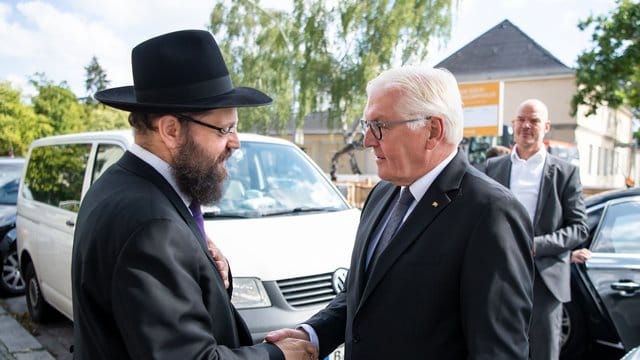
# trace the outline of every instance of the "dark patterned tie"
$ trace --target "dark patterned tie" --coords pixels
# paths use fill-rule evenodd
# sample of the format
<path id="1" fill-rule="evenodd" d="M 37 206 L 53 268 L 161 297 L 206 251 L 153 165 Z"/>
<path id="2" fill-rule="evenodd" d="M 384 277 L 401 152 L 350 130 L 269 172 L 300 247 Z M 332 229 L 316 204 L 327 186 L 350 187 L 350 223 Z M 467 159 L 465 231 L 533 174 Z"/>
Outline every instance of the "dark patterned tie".
<path id="1" fill-rule="evenodd" d="M 399 228 L 406 213 L 414 198 L 408 187 L 404 187 L 401 191 L 400 196 L 393 209 L 389 217 L 389 219 L 378 242 L 369 262 L 368 269 L 371 269 L 381 254 L 388 245 Z"/>
<path id="2" fill-rule="evenodd" d="M 198 202 L 194 201 L 189 205 L 189 209 L 191 210 L 193 218 L 198 226 L 204 238 L 206 239 L 206 236 L 204 228 L 204 220 L 200 205 Z"/>

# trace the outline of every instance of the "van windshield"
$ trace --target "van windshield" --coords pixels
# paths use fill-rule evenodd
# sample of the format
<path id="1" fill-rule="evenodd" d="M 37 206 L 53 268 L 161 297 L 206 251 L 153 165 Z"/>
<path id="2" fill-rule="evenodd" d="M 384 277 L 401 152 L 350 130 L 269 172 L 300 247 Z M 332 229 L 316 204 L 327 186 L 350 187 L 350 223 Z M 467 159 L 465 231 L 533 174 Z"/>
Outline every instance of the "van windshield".
<path id="1" fill-rule="evenodd" d="M 348 208 L 347 204 L 336 189 L 299 149 L 286 145 L 245 141 L 226 162 L 227 169 L 229 176 L 224 185 L 222 198 L 218 203 L 204 207 L 204 216 L 209 217 L 257 217 L 274 215 L 293 214 L 314 211 L 334 211 Z"/>

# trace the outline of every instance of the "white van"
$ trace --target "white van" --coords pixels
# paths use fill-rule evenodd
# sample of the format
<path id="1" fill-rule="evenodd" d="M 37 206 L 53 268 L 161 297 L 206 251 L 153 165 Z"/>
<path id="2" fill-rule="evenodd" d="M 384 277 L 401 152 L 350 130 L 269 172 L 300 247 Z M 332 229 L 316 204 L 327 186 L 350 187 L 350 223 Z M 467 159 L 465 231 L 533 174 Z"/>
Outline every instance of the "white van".
<path id="1" fill-rule="evenodd" d="M 206 232 L 221 249 L 229 260 L 234 278 L 233 301 L 248 324 L 255 341 L 260 341 L 269 330 L 298 324 L 323 307 L 343 288 L 360 212 L 352 207 L 316 164 L 294 144 L 284 140 L 251 134 L 239 134 L 241 146 L 227 162 L 228 176 L 221 201 L 204 208 Z M 36 140 L 31 144 L 19 191 L 16 223 L 20 264 L 27 288 L 26 297 L 30 316 L 37 321 L 45 321 L 53 307 L 72 320 L 71 271 L 71 258 L 74 227 L 78 210 L 84 194 L 109 165 L 115 163 L 133 142 L 132 131 L 109 131 L 58 136 Z"/>

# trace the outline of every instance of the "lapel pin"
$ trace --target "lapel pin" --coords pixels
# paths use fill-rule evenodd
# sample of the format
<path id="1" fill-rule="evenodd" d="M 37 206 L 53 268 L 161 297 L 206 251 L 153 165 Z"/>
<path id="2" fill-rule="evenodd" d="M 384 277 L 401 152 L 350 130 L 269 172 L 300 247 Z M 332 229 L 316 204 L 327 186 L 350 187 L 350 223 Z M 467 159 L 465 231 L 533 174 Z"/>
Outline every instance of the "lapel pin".
<path id="1" fill-rule="evenodd" d="M 438 202 L 435 201 L 431 204 L 433 208 L 438 207 L 439 203 L 438 205 Z"/>

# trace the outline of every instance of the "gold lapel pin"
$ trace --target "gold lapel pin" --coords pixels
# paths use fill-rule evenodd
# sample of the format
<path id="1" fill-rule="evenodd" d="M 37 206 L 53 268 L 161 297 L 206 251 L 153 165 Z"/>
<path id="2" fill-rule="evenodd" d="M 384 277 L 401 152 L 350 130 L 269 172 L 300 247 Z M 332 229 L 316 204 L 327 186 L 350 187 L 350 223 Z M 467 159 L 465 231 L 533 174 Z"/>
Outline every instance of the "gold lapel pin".
<path id="1" fill-rule="evenodd" d="M 438 207 L 439 203 L 438 205 L 438 202 L 435 201 L 431 204 L 433 208 Z"/>

